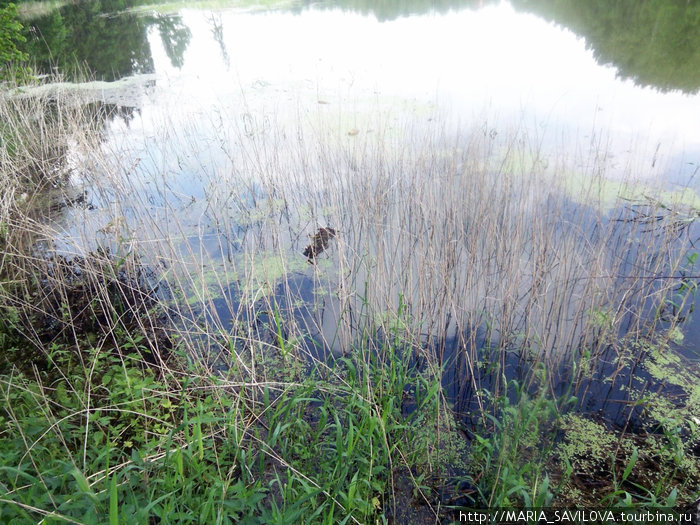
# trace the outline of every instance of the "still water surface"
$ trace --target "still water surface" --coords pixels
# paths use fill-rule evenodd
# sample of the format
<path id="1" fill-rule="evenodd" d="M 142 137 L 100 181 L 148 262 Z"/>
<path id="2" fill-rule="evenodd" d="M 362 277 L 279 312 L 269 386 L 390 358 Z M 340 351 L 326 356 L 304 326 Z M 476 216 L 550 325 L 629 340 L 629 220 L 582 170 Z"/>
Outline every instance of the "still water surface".
<path id="1" fill-rule="evenodd" d="M 208 278 L 202 268 L 218 267 L 217 288 L 224 290 L 213 301 L 214 315 L 228 329 L 245 297 L 260 290 L 230 287 L 223 281 L 241 279 L 227 269 L 246 243 L 245 229 L 261 220 L 251 203 L 265 196 L 271 217 L 290 222 L 282 244 L 295 246 L 286 274 L 303 302 L 314 302 L 320 286 L 299 254 L 306 243 L 299 230 L 313 231 L 312 219 L 265 193 L 266 172 L 304 165 L 309 172 L 325 168 L 315 159 L 299 159 L 295 141 L 302 136 L 326 135 L 332 148 L 355 148 L 353 159 L 338 157 L 339 168 L 352 171 L 378 135 L 390 144 L 411 144 L 410 136 L 458 136 L 458 129 L 477 129 L 491 139 L 516 136 L 544 173 L 567 167 L 567 177 L 597 176 L 617 181 L 630 177 L 671 190 L 688 186 L 695 193 L 700 155 L 700 80 L 697 75 L 698 45 L 668 38 L 688 13 L 659 11 L 653 18 L 642 8 L 635 26 L 613 8 L 604 20 L 591 6 L 548 13 L 539 2 L 457 2 L 439 7 L 379 8 L 348 3 L 283 4 L 273 9 L 250 5 L 91 3 L 76 3 L 29 21 L 35 56 L 45 51 L 66 70 L 73 59 L 86 63 L 97 79 L 80 88 L 120 109 L 106 124 L 104 151 L 118 151 L 123 170 L 95 164 L 90 175 L 76 173 L 76 182 L 87 184 L 102 172 L 125 177 L 123 193 L 92 190 L 94 210 L 69 212 L 56 226 L 70 243 L 79 238 L 90 250 L 115 231 L 114 212 L 130 224 L 129 236 L 157 244 L 159 239 L 181 239 L 178 251 L 200 262 L 201 282 L 190 284 L 188 302 L 196 303 L 198 290 Z M 337 330 L 337 306 L 328 298 L 324 315 L 300 308 L 296 315 L 320 334 Z M 247 203 L 232 202 L 227 182 L 249 179 Z M 691 356 L 700 339 L 698 323 L 688 325 L 685 345 Z M 238 143 L 244 137 L 261 141 L 255 157 Z M 193 267 L 185 265 L 167 275 L 176 281 Z M 221 227 L 219 219 L 230 211 L 233 222 Z M 255 167 L 248 174 L 236 173 L 242 165 Z M 344 342 L 332 336 L 331 351 Z"/>
<path id="2" fill-rule="evenodd" d="M 661 177 L 672 182 L 688 182 L 700 156 L 700 80 L 697 74 L 697 28 L 685 25 L 692 11 L 663 10 L 650 14 L 641 2 L 638 16 L 609 9 L 605 19 L 591 6 L 548 11 L 543 2 L 456 2 L 435 6 L 428 3 L 400 8 L 389 2 L 363 8 L 353 3 L 284 4 L 269 10 L 254 5 L 206 8 L 201 4 L 136 5 L 132 2 L 105 2 L 75 3 L 42 18 L 31 19 L 31 35 L 43 37 L 32 46 L 35 56 L 48 56 L 60 65 L 83 61 L 101 79 L 127 78 L 134 73 L 153 75 L 155 82 L 121 103 L 140 107 L 144 126 L 150 125 L 151 115 L 174 101 L 188 111 L 209 111 L 224 104 L 261 104 L 270 110 L 295 112 L 319 101 L 331 104 L 336 113 L 363 112 L 374 105 L 393 109 L 398 116 L 414 111 L 428 117 L 437 110 L 466 125 L 485 122 L 494 129 L 519 125 L 539 134 L 555 155 L 586 143 L 591 134 L 603 132 L 613 174 L 621 176 L 632 170 L 645 177 Z"/>

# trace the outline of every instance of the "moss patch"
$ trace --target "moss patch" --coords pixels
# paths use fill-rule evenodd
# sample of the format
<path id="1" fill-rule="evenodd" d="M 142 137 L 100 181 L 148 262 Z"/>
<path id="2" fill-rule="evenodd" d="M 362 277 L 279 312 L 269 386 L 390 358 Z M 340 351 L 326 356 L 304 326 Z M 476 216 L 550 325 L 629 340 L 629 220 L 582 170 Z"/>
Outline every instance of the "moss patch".
<path id="1" fill-rule="evenodd" d="M 697 368 L 686 363 L 681 356 L 676 353 L 666 343 L 652 347 L 644 364 L 645 369 L 658 381 L 679 387 L 685 393 L 680 397 L 681 401 L 679 410 L 687 416 L 698 415 L 697 411 L 700 404 L 700 372 Z"/>
<path id="2" fill-rule="evenodd" d="M 575 505 L 599 505 L 601 500 L 612 505 L 621 504 L 626 497 L 631 497 L 633 501 L 667 501 L 673 490 L 677 491 L 678 502 L 687 503 L 694 500 L 700 487 L 700 463 L 678 428 L 662 427 L 663 433 L 633 432 L 624 433 L 579 415 L 569 414 L 560 421 L 564 439 L 555 449 L 553 457 L 558 464 L 553 469 L 563 474 L 559 494 L 559 503 Z M 672 410 L 672 406 L 661 401 L 655 407 L 660 410 Z M 651 400 L 650 405 L 660 400 Z"/>

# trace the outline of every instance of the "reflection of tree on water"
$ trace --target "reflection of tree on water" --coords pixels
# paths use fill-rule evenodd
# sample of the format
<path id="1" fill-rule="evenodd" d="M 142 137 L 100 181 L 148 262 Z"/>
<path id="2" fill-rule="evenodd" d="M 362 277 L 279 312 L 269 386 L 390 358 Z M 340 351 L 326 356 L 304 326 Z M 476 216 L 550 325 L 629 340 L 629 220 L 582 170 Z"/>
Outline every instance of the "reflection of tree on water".
<path id="1" fill-rule="evenodd" d="M 107 13 L 123 10 L 128 6 L 124 0 L 98 0 L 67 5 L 49 15 L 33 20 L 29 26 L 28 50 L 40 72 L 47 72 L 56 67 L 70 76 L 80 67 L 86 67 L 90 74 L 101 80 L 109 80 L 136 73 L 146 73 L 154 70 L 146 35 L 146 26 L 143 20 L 134 15 L 106 16 Z"/>
<path id="2" fill-rule="evenodd" d="M 224 41 L 223 32 L 223 24 L 222 19 L 220 14 L 212 14 L 208 19 L 211 26 L 211 31 L 213 36 L 215 40 L 218 44 L 221 50 L 222 57 L 227 67 L 231 66 L 230 65 L 230 58 L 227 51 Z"/>
<path id="3" fill-rule="evenodd" d="M 615 2 L 608 0 L 510 0 L 517 10 L 529 12 L 567 28 L 586 39 L 587 47 L 592 50 L 598 63 L 615 65 L 621 77 L 633 79 L 637 84 L 653 86 L 662 90 L 680 90 L 694 94 L 700 87 L 700 2 L 684 0 L 623 0 Z M 319 3 L 306 0 L 306 4 L 319 8 L 339 8 L 374 16 L 380 21 L 389 21 L 404 16 L 433 12 L 446 13 L 453 10 L 497 4 L 501 0 L 337 0 Z"/>
<path id="4" fill-rule="evenodd" d="M 134 117 L 141 114 L 140 108 L 130 106 L 110 104 L 103 104 L 103 108 L 104 121 L 111 121 L 117 118 L 121 119 L 128 128 Z"/>
<path id="5" fill-rule="evenodd" d="M 637 84 L 654 86 L 665 91 L 676 89 L 693 93 L 700 90 L 700 3 L 683 0 L 627 0 L 616 2 L 605 0 L 561 0 L 555 3 L 548 0 L 512 0 L 514 7 L 532 12 L 563 25 L 586 38 L 587 45 L 593 52 L 598 62 L 611 64 L 617 67 L 619 76 L 633 79 Z"/>
<path id="6" fill-rule="evenodd" d="M 318 8 L 339 8 L 346 10 L 358 12 L 364 15 L 373 15 L 380 21 L 390 21 L 405 16 L 429 13 L 443 13 L 468 7 L 480 7 L 486 3 L 497 3 L 501 0 L 371 0 L 327 0 L 323 2 L 318 2 L 314 0 L 304 0 L 304 4 Z"/>
<path id="7" fill-rule="evenodd" d="M 71 77 L 79 67 L 84 67 L 99 80 L 112 80 L 133 74 L 154 72 L 154 66 L 147 37 L 149 27 L 153 24 L 157 27 L 166 52 L 174 67 L 182 67 L 183 55 L 191 37 L 190 31 L 177 16 L 166 16 L 145 17 L 126 11 L 145 0 L 97 0 L 70 4 L 26 24 L 27 43 L 25 48 L 35 62 L 38 72 L 49 72 L 55 67 Z"/>
<path id="8" fill-rule="evenodd" d="M 149 17 L 149 23 L 156 26 L 160 35 L 164 49 L 173 67 L 180 68 L 184 65 L 184 53 L 191 39 L 191 33 L 188 27 L 184 24 L 179 16 L 165 15 L 157 15 L 153 17 Z"/>

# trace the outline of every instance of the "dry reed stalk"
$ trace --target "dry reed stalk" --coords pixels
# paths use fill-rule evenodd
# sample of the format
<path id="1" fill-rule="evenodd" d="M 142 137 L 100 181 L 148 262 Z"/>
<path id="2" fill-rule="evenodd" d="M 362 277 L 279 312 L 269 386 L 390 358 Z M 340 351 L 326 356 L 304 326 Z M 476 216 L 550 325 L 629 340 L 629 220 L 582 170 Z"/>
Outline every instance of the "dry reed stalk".
<path id="1" fill-rule="evenodd" d="M 618 200 L 619 219 L 602 205 L 599 188 L 604 185 L 605 155 L 595 150 L 587 157 L 545 168 L 537 139 L 531 145 L 525 132 L 496 137 L 476 131 L 467 134 L 445 129 L 377 129 L 373 136 L 344 138 L 322 121 L 286 130 L 283 124 L 250 128 L 253 121 L 235 117 L 215 124 L 221 147 L 213 150 L 200 137 L 210 131 L 197 120 L 181 130 L 163 121 L 150 136 L 124 136 L 101 143 L 74 137 L 92 114 L 70 114 L 61 101 L 54 101 L 58 132 L 45 124 L 29 127 L 26 120 L 50 103 L 24 99 L 0 103 L 14 134 L 25 131 L 20 155 L 3 151 L 3 223 L 8 225 L 20 186 L 10 177 L 14 171 L 53 175 L 57 159 L 68 156 L 67 173 L 78 172 L 100 209 L 69 211 L 82 229 L 21 219 L 12 221 L 14 229 L 33 232 L 32 237 L 61 238 L 67 254 L 81 257 L 101 246 L 120 258 L 132 253 L 161 275 L 165 313 L 182 349 L 214 370 L 222 360 L 256 383 L 256 364 L 277 346 L 274 314 L 284 323 L 284 334 L 296 353 L 317 356 L 310 341 L 341 352 L 377 325 L 386 333 L 400 328 L 422 354 L 437 362 L 447 357 L 444 341 L 455 339 L 473 377 L 484 353 L 476 331 L 483 329 L 503 366 L 512 352 L 522 360 L 544 363 L 553 370 L 566 365 L 585 349 L 598 358 L 609 348 L 610 338 L 625 331 L 643 333 L 656 327 L 648 312 L 669 298 L 687 246 L 668 225 L 675 218 L 655 202 L 644 213 L 669 216 L 650 226 L 635 223 Z M 318 254 L 322 268 L 300 265 L 305 237 L 331 225 L 337 230 L 337 243 L 328 253 Z M 572 164 L 588 166 L 577 191 L 566 187 Z M 307 278 L 318 293 L 312 300 L 294 287 Z M 156 321 L 139 317 L 139 330 L 147 334 Z M 24 269 L 26 278 L 38 271 L 36 259 Z M 396 320 L 399 297 L 405 303 L 404 319 Z M 103 265 L 94 264 L 94 282 L 100 282 Z"/>

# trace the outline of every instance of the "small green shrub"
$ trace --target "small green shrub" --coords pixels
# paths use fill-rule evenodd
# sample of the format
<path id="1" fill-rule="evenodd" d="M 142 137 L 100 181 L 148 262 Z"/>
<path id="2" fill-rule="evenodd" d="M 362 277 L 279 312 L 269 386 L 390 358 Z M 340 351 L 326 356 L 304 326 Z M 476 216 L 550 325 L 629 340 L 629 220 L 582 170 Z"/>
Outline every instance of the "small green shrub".
<path id="1" fill-rule="evenodd" d="M 28 59 L 28 55 L 20 50 L 16 44 L 26 42 L 26 39 L 22 33 L 22 26 L 17 17 L 17 9 L 14 3 L 9 3 L 8 5 L 0 9 L 0 81 L 18 81 L 25 80 L 29 74 L 29 68 L 19 65 Z"/>

